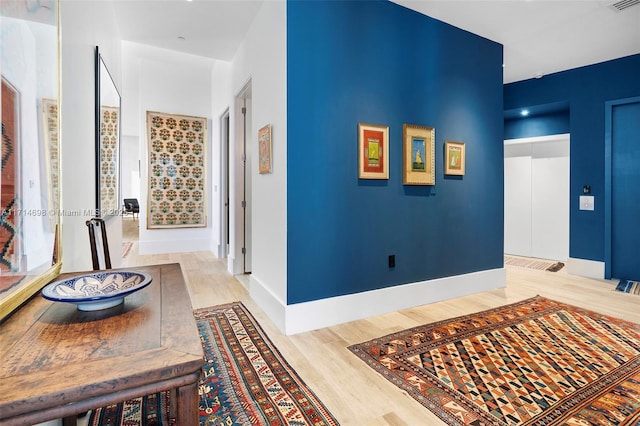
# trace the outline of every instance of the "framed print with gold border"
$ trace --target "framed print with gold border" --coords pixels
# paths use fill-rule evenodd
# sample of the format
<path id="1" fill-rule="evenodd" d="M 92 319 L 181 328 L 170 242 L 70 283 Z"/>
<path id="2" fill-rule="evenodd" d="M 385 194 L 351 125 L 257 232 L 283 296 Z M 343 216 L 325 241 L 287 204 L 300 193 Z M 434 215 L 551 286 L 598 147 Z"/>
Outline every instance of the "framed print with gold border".
<path id="1" fill-rule="evenodd" d="M 408 185 L 435 185 L 435 129 L 431 127 L 408 124 L 403 124 L 403 184 Z"/>
<path id="2" fill-rule="evenodd" d="M 388 126 L 360 123 L 358 125 L 358 140 L 359 172 L 358 177 L 361 179 L 389 179 L 389 130 Z"/>

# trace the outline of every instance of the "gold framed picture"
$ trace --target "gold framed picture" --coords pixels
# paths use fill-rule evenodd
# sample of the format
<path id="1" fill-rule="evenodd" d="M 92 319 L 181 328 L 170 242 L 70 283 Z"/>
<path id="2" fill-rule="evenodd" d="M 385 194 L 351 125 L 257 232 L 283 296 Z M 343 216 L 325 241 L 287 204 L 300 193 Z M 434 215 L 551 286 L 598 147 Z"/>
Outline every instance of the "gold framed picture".
<path id="1" fill-rule="evenodd" d="M 358 127 L 359 179 L 388 179 L 389 175 L 389 130 L 388 126 L 360 123 L 359 122 Z"/>
<path id="2" fill-rule="evenodd" d="M 445 175 L 465 175 L 465 144 L 461 142 L 447 141 L 445 143 Z"/>
<path id="3" fill-rule="evenodd" d="M 271 125 L 266 125 L 260 129 L 258 133 L 259 163 L 259 174 L 270 173 L 272 170 L 272 129 Z"/>
<path id="4" fill-rule="evenodd" d="M 435 129 L 431 127 L 408 124 L 403 124 L 403 184 L 408 185 L 435 185 Z"/>

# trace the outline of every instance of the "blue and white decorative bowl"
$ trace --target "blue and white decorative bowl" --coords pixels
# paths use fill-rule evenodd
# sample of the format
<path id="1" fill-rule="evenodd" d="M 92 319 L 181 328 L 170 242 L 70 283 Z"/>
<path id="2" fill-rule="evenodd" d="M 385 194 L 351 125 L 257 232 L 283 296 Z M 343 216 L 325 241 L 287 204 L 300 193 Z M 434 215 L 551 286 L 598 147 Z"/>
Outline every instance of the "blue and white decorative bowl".
<path id="1" fill-rule="evenodd" d="M 148 273 L 129 271 L 105 271 L 80 275 L 57 281 L 49 284 L 43 288 L 42 295 L 45 299 L 76 304 L 78 309 L 82 311 L 91 311 L 104 309 L 119 305 L 124 302 L 124 297 L 149 285 L 153 279 Z"/>

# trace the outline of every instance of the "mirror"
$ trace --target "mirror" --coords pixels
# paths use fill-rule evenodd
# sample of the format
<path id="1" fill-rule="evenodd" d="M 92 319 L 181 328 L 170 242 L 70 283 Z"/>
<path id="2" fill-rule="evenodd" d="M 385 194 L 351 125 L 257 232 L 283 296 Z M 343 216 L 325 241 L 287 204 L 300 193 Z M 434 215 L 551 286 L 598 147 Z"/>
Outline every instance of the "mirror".
<path id="1" fill-rule="evenodd" d="M 0 193 L 1 205 L 0 232 L 0 322 L 59 274 L 61 268 L 60 233 L 60 192 L 59 131 L 61 123 L 59 112 L 59 34 L 58 15 L 59 5 L 57 0 L 1 0 L 0 5 L 0 43 L 2 50 L 0 70 L 2 79 L 1 102 L 2 128 Z"/>
<path id="2" fill-rule="evenodd" d="M 121 99 L 118 90 L 96 45 L 96 119 L 96 206 L 97 210 L 96 216 L 101 217 L 105 220 L 121 213 L 121 205 L 119 201 L 119 189 L 120 183 L 119 172 L 120 111 Z"/>

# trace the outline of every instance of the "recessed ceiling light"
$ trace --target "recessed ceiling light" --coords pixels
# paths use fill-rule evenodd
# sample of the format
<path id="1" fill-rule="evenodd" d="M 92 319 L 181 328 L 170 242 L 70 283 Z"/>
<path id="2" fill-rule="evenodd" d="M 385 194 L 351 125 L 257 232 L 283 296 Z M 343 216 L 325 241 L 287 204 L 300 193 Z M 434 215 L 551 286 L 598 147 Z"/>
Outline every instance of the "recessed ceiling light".
<path id="1" fill-rule="evenodd" d="M 520 114 L 521 114 L 521 116 L 525 117 L 529 115 L 529 110 L 525 109 L 523 109 Z"/>

